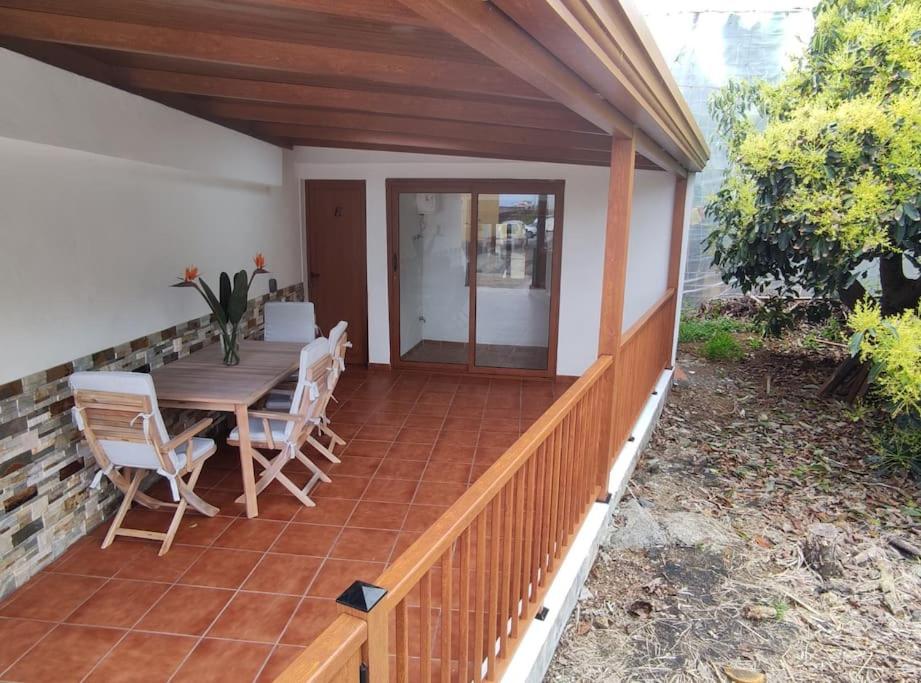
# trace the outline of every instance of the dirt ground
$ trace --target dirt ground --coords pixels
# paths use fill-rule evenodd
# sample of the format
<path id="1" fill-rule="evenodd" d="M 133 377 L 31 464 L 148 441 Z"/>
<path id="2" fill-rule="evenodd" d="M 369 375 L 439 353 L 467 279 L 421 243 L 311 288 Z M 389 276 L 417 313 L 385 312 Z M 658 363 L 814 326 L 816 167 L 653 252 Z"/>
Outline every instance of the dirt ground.
<path id="1" fill-rule="evenodd" d="M 867 462 L 873 450 L 871 433 L 848 406 L 816 398 L 817 389 L 836 364 L 833 351 L 765 347 L 736 363 L 710 363 L 684 347 L 678 361 L 687 378 L 674 386 L 660 422 L 627 490 L 546 678 L 553 681 L 921 681 L 921 560 L 892 546 L 891 539 L 921 548 L 921 500 L 918 484 L 906 478 L 884 477 Z M 824 541 L 825 555 L 813 552 Z"/>

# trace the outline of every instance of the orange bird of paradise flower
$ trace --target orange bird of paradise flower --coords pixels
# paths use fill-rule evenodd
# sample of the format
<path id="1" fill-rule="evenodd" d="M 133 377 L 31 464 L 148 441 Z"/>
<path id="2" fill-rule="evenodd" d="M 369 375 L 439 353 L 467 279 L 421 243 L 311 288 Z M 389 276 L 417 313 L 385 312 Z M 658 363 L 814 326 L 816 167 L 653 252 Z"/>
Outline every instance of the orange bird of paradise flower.
<path id="1" fill-rule="evenodd" d="M 194 282 L 198 277 L 198 268 L 195 266 L 189 266 L 185 268 L 184 277 L 184 282 Z"/>
<path id="2" fill-rule="evenodd" d="M 261 252 L 256 254 L 253 260 L 257 270 L 263 270 L 266 262 L 265 258 Z"/>

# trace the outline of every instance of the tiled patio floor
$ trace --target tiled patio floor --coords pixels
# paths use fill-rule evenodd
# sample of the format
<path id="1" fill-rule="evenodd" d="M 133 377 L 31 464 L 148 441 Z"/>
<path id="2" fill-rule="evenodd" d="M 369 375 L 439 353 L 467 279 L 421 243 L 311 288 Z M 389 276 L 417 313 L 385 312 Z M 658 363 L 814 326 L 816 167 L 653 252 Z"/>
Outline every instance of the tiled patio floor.
<path id="1" fill-rule="evenodd" d="M 340 465 L 326 467 L 334 482 L 313 489 L 316 508 L 304 508 L 276 484 L 259 498 L 260 518 L 248 520 L 234 501 L 241 489 L 236 453 L 225 446 L 206 466 L 196 491 L 222 510 L 214 519 L 188 512 L 174 546 L 165 557 L 157 557 L 158 543 L 120 538 L 106 551 L 99 548 L 104 526 L 76 544 L 65 555 L 0 604 L 0 679 L 16 681 L 234 681 L 271 680 L 328 624 L 336 613 L 334 598 L 355 579 L 372 580 L 435 519 L 567 388 L 560 383 L 460 376 L 373 372 L 349 369 L 335 392 L 340 401 L 331 414 L 334 427 L 348 442 Z M 170 513 L 134 509 L 127 524 L 165 530 Z M 285 471 L 307 479 L 296 460 Z"/>

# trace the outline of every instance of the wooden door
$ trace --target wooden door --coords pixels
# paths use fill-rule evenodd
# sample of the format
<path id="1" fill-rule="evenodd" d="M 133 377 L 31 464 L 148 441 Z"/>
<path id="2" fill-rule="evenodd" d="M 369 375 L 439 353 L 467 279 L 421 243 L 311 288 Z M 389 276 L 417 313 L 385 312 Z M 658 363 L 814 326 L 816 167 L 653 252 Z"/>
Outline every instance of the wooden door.
<path id="1" fill-rule="evenodd" d="M 311 180 L 306 182 L 306 234 L 308 270 L 307 297 L 315 306 L 317 323 L 325 335 L 340 320 L 347 320 L 349 338 L 353 345 L 346 357 L 349 363 L 367 365 L 368 359 L 366 213 L 365 180 L 341 181 Z"/>

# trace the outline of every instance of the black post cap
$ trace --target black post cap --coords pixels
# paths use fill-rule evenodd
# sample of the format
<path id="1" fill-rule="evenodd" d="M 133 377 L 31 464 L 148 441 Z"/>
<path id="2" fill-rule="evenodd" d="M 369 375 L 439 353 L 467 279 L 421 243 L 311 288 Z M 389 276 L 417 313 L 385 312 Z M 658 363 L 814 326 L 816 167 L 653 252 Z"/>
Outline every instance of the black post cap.
<path id="1" fill-rule="evenodd" d="M 387 594 L 386 589 L 362 581 L 356 580 L 337 598 L 336 602 L 343 605 L 362 612 L 367 613 Z"/>

